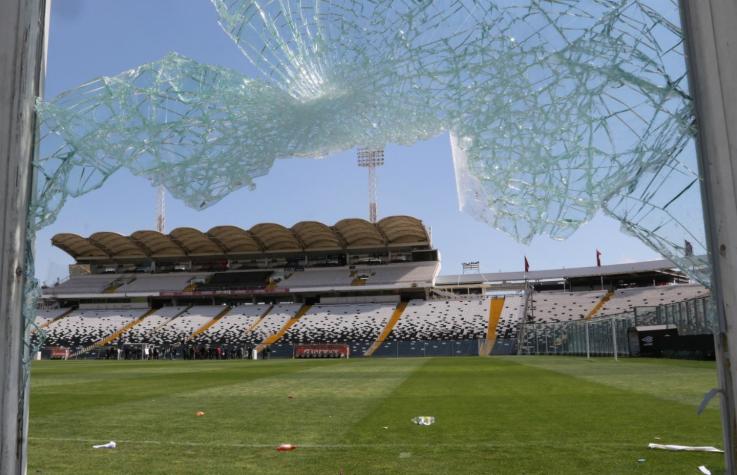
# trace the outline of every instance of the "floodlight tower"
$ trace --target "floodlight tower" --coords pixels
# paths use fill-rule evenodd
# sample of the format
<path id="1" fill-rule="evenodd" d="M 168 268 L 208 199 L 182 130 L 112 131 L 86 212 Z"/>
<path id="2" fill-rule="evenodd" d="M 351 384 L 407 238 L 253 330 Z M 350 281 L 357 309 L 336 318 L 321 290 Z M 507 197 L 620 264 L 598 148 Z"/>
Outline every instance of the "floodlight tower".
<path id="1" fill-rule="evenodd" d="M 376 168 L 384 164 L 384 148 L 359 148 L 357 154 L 357 160 L 358 166 L 368 168 L 368 183 L 369 205 L 369 221 L 374 224 L 377 220 L 377 187 Z"/>
<path id="2" fill-rule="evenodd" d="M 158 190 L 158 200 L 156 224 L 156 229 L 160 234 L 165 232 L 166 219 L 165 214 L 165 190 L 163 185 L 159 185 Z"/>

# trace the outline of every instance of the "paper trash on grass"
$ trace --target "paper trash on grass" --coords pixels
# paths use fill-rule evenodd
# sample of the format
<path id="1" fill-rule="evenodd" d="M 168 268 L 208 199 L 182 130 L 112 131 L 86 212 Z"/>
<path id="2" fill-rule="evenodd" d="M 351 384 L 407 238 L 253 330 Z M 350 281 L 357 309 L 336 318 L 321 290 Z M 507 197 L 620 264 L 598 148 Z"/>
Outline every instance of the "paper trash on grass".
<path id="1" fill-rule="evenodd" d="M 412 421 L 416 424 L 424 426 L 428 426 L 434 424 L 436 420 L 434 416 L 418 416 L 412 419 Z"/>
<path id="2" fill-rule="evenodd" d="M 698 467 L 698 469 L 702 474 L 707 475 L 711 475 L 712 473 L 706 466 L 702 465 Z"/>
<path id="3" fill-rule="evenodd" d="M 115 441 L 111 441 L 105 444 L 95 445 L 93 445 L 94 450 L 95 449 L 113 449 L 117 447 L 117 445 Z"/>
<path id="4" fill-rule="evenodd" d="M 282 452 L 295 450 L 298 446 L 291 444 L 281 444 L 275 449 L 278 451 Z"/>
<path id="5" fill-rule="evenodd" d="M 722 453 L 723 451 L 715 447 L 709 446 L 689 446 L 666 444 L 661 444 L 649 443 L 648 446 L 651 449 L 658 449 L 674 451 L 686 451 L 709 452 Z"/>

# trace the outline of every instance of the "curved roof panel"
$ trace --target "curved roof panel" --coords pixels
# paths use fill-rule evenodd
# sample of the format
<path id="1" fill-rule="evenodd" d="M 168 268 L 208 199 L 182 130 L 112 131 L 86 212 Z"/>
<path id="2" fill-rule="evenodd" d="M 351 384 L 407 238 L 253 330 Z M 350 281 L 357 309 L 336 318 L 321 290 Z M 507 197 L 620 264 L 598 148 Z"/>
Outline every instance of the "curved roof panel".
<path id="1" fill-rule="evenodd" d="M 207 255 L 222 254 L 226 252 L 224 248 L 220 247 L 217 242 L 212 239 L 206 234 L 196 229 L 188 227 L 181 227 L 173 230 L 169 235 L 180 247 L 184 248 L 188 255 Z"/>
<path id="2" fill-rule="evenodd" d="M 389 244 L 424 243 L 429 241 L 429 237 L 425 228 L 420 220 L 409 216 L 391 216 L 378 221 L 377 226 L 387 238 Z"/>
<path id="3" fill-rule="evenodd" d="M 67 233 L 60 233 L 52 237 L 52 244 L 66 252 L 76 259 L 77 258 L 86 258 L 90 259 L 97 258 L 107 258 L 111 256 L 96 245 L 81 237 L 75 234 Z"/>
<path id="4" fill-rule="evenodd" d="M 146 257 L 147 255 L 143 248 L 135 243 L 132 239 L 113 232 L 99 232 L 91 235 L 88 239 L 88 241 L 102 249 L 108 254 L 117 258 L 134 257 Z"/>
<path id="5" fill-rule="evenodd" d="M 194 228 L 184 227 L 175 229 L 169 234 L 143 230 L 126 237 L 112 232 L 98 232 L 86 238 L 73 234 L 64 233 L 53 236 L 52 243 L 75 258 L 83 260 L 127 258 L 166 258 L 192 256 L 216 256 L 273 252 L 328 251 L 405 245 L 429 245 L 429 238 L 421 220 L 408 216 L 391 216 L 374 224 L 362 219 L 343 219 L 331 227 L 317 221 L 303 221 L 296 224 L 290 229 L 278 224 L 270 223 L 257 224 L 248 231 L 236 226 L 217 226 L 204 233 Z"/>
<path id="6" fill-rule="evenodd" d="M 262 251 L 261 246 L 248 231 L 236 226 L 225 225 L 211 228 L 206 234 L 220 244 L 229 254 L 246 253 L 257 253 Z"/>
<path id="7" fill-rule="evenodd" d="M 301 250 L 303 247 L 295 235 L 292 231 L 280 225 L 272 223 L 263 223 L 253 226 L 250 230 L 251 234 L 255 236 L 263 245 L 265 251 L 286 251 Z"/>
<path id="8" fill-rule="evenodd" d="M 387 244 L 385 239 L 374 224 L 362 219 L 344 219 L 335 224 L 334 229 L 338 232 L 345 242 L 348 248 L 363 247 L 381 247 Z"/>
<path id="9" fill-rule="evenodd" d="M 169 236 L 155 231 L 135 231 L 131 236 L 131 239 L 141 244 L 148 250 L 151 257 L 177 257 L 186 256 L 186 251 Z"/>
<path id="10" fill-rule="evenodd" d="M 291 229 L 303 245 L 305 250 L 319 250 L 340 249 L 344 247 L 338 234 L 333 229 L 322 223 L 314 221 L 303 221 L 294 225 Z"/>

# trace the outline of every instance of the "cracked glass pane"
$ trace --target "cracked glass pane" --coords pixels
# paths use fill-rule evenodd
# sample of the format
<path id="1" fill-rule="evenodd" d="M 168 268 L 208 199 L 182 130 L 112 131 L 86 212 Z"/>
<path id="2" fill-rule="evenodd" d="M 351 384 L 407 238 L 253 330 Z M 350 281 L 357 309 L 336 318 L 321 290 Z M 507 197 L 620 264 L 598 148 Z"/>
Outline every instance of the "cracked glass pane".
<path id="1" fill-rule="evenodd" d="M 171 194 L 195 208 L 206 208 L 237 188 L 254 187 L 254 179 L 268 173 L 275 160 L 297 157 L 315 158 L 357 147 L 380 147 L 389 143 L 407 145 L 445 133 L 450 135 L 461 209 L 526 243 L 538 234 L 564 239 L 601 209 L 622 222 L 622 227 L 708 285 L 704 231 L 695 158 L 693 116 L 688 89 L 677 3 L 673 0 L 513 0 L 480 2 L 472 0 L 365 1 L 361 0 L 212 0 L 224 30 L 258 72 L 256 78 L 174 54 L 111 77 L 102 77 L 38 104 L 43 138 L 32 217 L 34 230 L 53 221 L 65 200 L 98 188 L 121 167 L 167 188 Z"/>

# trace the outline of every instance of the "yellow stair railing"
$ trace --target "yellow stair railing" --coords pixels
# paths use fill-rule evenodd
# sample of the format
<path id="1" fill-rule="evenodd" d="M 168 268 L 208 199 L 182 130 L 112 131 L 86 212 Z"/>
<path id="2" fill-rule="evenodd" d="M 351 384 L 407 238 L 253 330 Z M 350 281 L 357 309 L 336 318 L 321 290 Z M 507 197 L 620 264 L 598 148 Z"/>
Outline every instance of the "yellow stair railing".
<path id="1" fill-rule="evenodd" d="M 304 315 L 308 312 L 312 305 L 304 304 L 297 312 L 292 318 L 291 318 L 282 326 L 278 332 L 265 338 L 263 342 L 256 347 L 256 351 L 258 352 L 262 351 L 265 347 L 275 343 L 281 339 L 288 330 L 292 326 Z"/>
<path id="2" fill-rule="evenodd" d="M 487 356 L 491 354 L 497 337 L 496 332 L 500 317 L 503 310 L 505 299 L 503 298 L 495 298 L 490 301 L 489 310 L 489 317 L 487 327 L 487 336 L 483 345 L 481 346 L 479 354 L 481 356 Z"/>
<path id="3" fill-rule="evenodd" d="M 229 312 L 232 308 L 229 306 L 225 306 L 224 309 L 215 316 L 192 333 L 188 339 L 191 340 L 195 338 L 199 335 L 205 332 L 216 323 Z"/>
<path id="4" fill-rule="evenodd" d="M 140 323 L 147 317 L 156 311 L 157 309 L 150 308 L 143 314 L 116 331 L 112 334 L 102 339 L 94 344 L 94 346 L 102 347 L 114 341 L 134 327 Z"/>
<path id="5" fill-rule="evenodd" d="M 593 318 L 609 300 L 613 297 L 614 293 L 612 291 L 608 291 L 597 303 L 586 316 L 584 320 L 589 320 Z"/>
<path id="6" fill-rule="evenodd" d="M 381 345 L 389 335 L 401 317 L 409 302 L 403 301 L 398 304 L 388 322 L 376 340 L 363 355 L 365 357 L 370 357 Z"/>
<path id="7" fill-rule="evenodd" d="M 248 334 L 253 333 L 253 332 L 262 322 L 265 318 L 271 311 L 274 307 L 272 303 L 266 310 L 259 318 L 246 329 L 246 333 Z"/>

